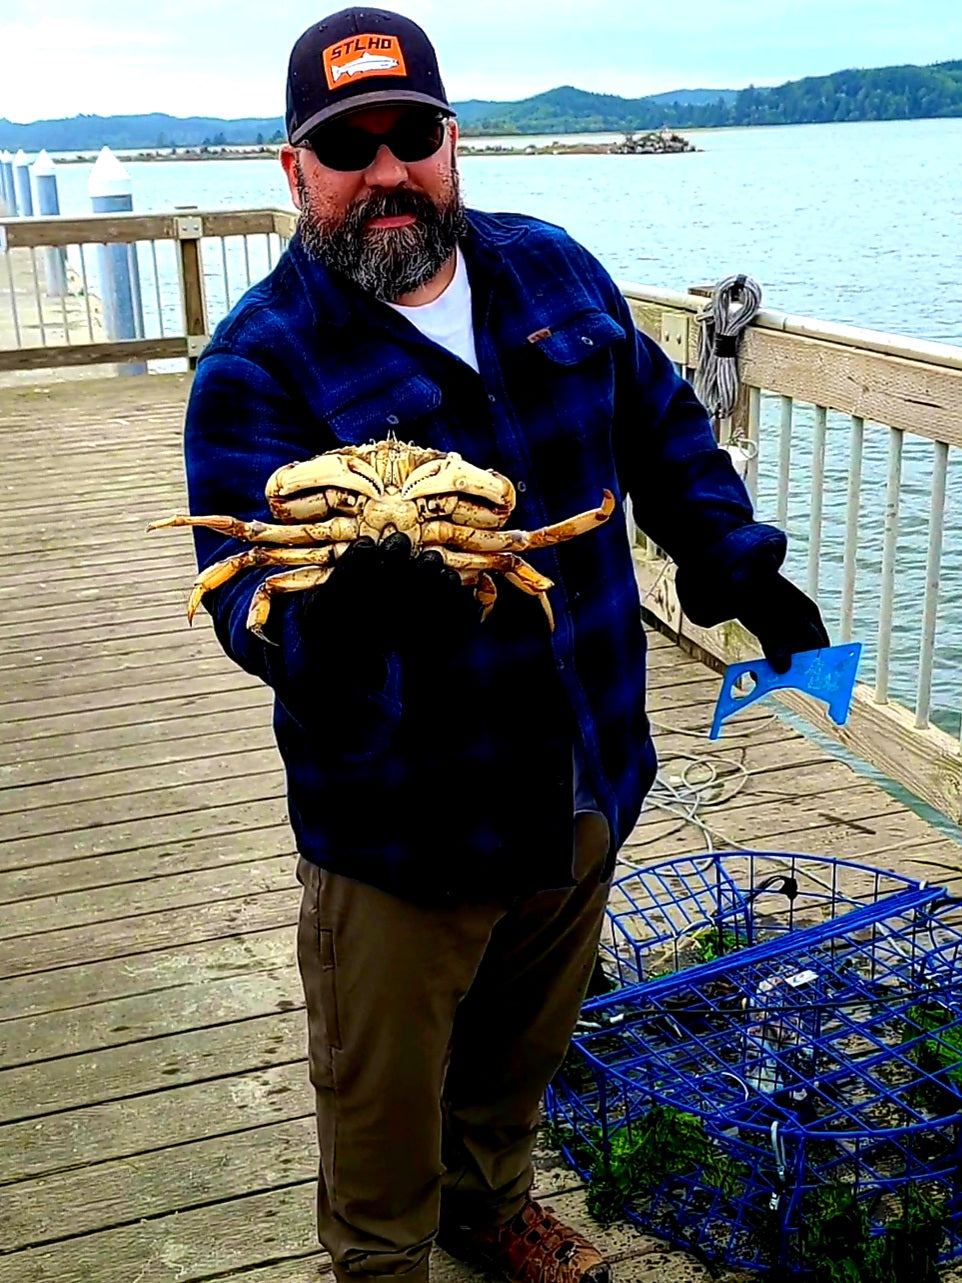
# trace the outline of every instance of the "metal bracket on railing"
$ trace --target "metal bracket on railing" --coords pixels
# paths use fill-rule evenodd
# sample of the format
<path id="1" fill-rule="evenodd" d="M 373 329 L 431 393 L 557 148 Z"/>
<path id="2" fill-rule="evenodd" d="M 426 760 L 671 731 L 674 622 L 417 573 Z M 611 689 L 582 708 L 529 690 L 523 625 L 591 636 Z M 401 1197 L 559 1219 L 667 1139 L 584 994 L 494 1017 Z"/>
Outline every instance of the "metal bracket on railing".
<path id="1" fill-rule="evenodd" d="M 181 240 L 200 240 L 203 234 L 202 218 L 194 216 L 183 217 L 177 216 L 174 221 L 177 238 Z"/>
<path id="2" fill-rule="evenodd" d="M 191 359 L 196 359 L 200 357 L 211 339 L 209 335 L 186 335 L 187 351 L 187 356 Z"/>
<path id="3" fill-rule="evenodd" d="M 663 312 L 661 318 L 661 330 L 660 339 L 661 345 L 671 360 L 684 367 L 688 366 L 689 344 L 689 319 L 685 314 Z"/>

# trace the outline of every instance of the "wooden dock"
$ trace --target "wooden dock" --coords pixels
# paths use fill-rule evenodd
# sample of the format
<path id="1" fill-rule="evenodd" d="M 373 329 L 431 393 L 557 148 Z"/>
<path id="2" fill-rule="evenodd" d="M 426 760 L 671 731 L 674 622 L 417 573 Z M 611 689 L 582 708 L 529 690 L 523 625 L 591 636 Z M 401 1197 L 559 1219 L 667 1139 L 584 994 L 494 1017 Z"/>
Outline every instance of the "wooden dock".
<path id="1" fill-rule="evenodd" d="M 314 1130 L 293 932 L 299 893 L 267 691 L 226 661 L 204 616 L 188 631 L 183 611 L 194 565 L 185 532 L 143 533 L 147 521 L 183 504 L 181 429 L 187 377 L 154 375 L 0 391 L 0 448 L 5 506 L 0 518 L 0 706 L 0 1283 L 199 1283 L 203 1280 L 300 1283 L 329 1276 L 313 1235 Z M 716 746 L 705 738 L 718 677 L 656 634 L 651 655 L 652 708 L 665 777 L 680 776 L 691 756 L 713 758 L 723 782 L 702 813 L 716 843 L 842 855 L 939 879 L 939 864 L 962 871 L 962 850 L 883 791 L 762 708 L 749 711 Z M 557 1210 L 592 1233 L 612 1253 L 617 1283 L 709 1279 L 705 1266 L 628 1227 L 601 1231 L 588 1223 L 578 1181 L 545 1151 L 538 1182 Z M 704 849 L 704 834 L 676 814 L 649 810 L 623 854 L 637 861 Z M 438 1252 L 436 1278 L 448 1283 L 470 1274 Z"/>

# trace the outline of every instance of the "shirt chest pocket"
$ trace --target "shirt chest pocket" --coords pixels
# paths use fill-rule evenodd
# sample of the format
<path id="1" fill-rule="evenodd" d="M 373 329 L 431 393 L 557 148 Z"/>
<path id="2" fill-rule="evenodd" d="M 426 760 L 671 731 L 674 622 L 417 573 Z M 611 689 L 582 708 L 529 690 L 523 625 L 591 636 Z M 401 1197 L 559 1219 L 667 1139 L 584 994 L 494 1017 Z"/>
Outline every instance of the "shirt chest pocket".
<path id="1" fill-rule="evenodd" d="M 441 404 L 441 388 L 426 376 L 413 374 L 385 384 L 373 379 L 369 388 L 334 406 L 326 415 L 328 424 L 339 441 L 352 444 L 363 444 L 384 439 L 392 434 L 420 445 L 430 444 L 427 434 L 428 421 Z"/>
<path id="2" fill-rule="evenodd" d="M 532 376 L 532 393 L 543 402 L 550 401 L 560 424 L 560 436 L 586 444 L 608 442 L 614 412 L 615 378 L 614 353 L 625 338 L 625 330 L 607 313 L 587 312 L 531 336 L 529 342 L 534 350 L 529 365 Z"/>

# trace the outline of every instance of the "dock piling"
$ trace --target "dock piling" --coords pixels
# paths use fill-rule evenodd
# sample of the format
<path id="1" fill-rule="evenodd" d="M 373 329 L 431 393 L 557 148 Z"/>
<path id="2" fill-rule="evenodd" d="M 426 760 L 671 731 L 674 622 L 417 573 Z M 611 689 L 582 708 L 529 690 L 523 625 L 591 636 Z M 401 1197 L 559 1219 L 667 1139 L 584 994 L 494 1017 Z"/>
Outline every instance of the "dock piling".
<path id="1" fill-rule="evenodd" d="M 30 174 L 30 160 L 21 148 L 17 153 L 12 163 L 14 182 L 14 192 L 16 204 L 16 212 L 21 216 L 28 217 L 34 214 Z"/>
<path id="2" fill-rule="evenodd" d="M 5 150 L 0 153 L 0 206 L 7 216 L 12 216 L 16 214 L 16 199 L 13 172 L 13 155 Z"/>
<path id="3" fill-rule="evenodd" d="M 108 337 L 111 341 L 144 338 L 144 325 L 139 270 L 135 244 L 122 242 L 98 246 L 98 262 L 103 310 Z M 132 182 L 125 168 L 108 147 L 103 147 L 90 176 L 88 187 L 93 212 L 98 214 L 131 212 L 133 208 Z M 146 363 L 132 362 L 118 367 L 123 374 L 147 373 Z"/>
<path id="4" fill-rule="evenodd" d="M 32 168 L 37 200 L 38 213 L 42 216 L 59 216 L 60 212 L 55 164 L 46 151 L 42 149 Z M 45 278 L 47 295 L 51 297 L 65 297 L 68 293 L 65 250 L 62 246 L 44 249 Z"/>

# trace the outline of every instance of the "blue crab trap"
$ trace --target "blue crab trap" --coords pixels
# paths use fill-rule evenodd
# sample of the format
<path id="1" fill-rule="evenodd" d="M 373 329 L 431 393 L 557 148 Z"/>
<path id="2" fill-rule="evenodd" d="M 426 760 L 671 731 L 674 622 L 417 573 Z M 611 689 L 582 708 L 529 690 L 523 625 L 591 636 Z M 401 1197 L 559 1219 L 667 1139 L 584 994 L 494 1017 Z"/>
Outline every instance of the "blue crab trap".
<path id="1" fill-rule="evenodd" d="M 913 1262 L 913 1279 L 926 1279 L 922 1259 L 948 1261 L 962 1252 L 962 905 L 942 888 L 857 864 L 805 856 L 739 852 L 673 859 L 627 875 L 614 884 L 601 954 L 614 991 L 586 1003 L 570 1052 L 547 1097 L 549 1120 L 567 1158 L 589 1183 L 589 1207 L 603 1219 L 621 1216 L 715 1261 L 802 1276 L 817 1269 L 825 1252 L 851 1252 L 865 1279 L 903 1277 L 893 1262 Z"/>

